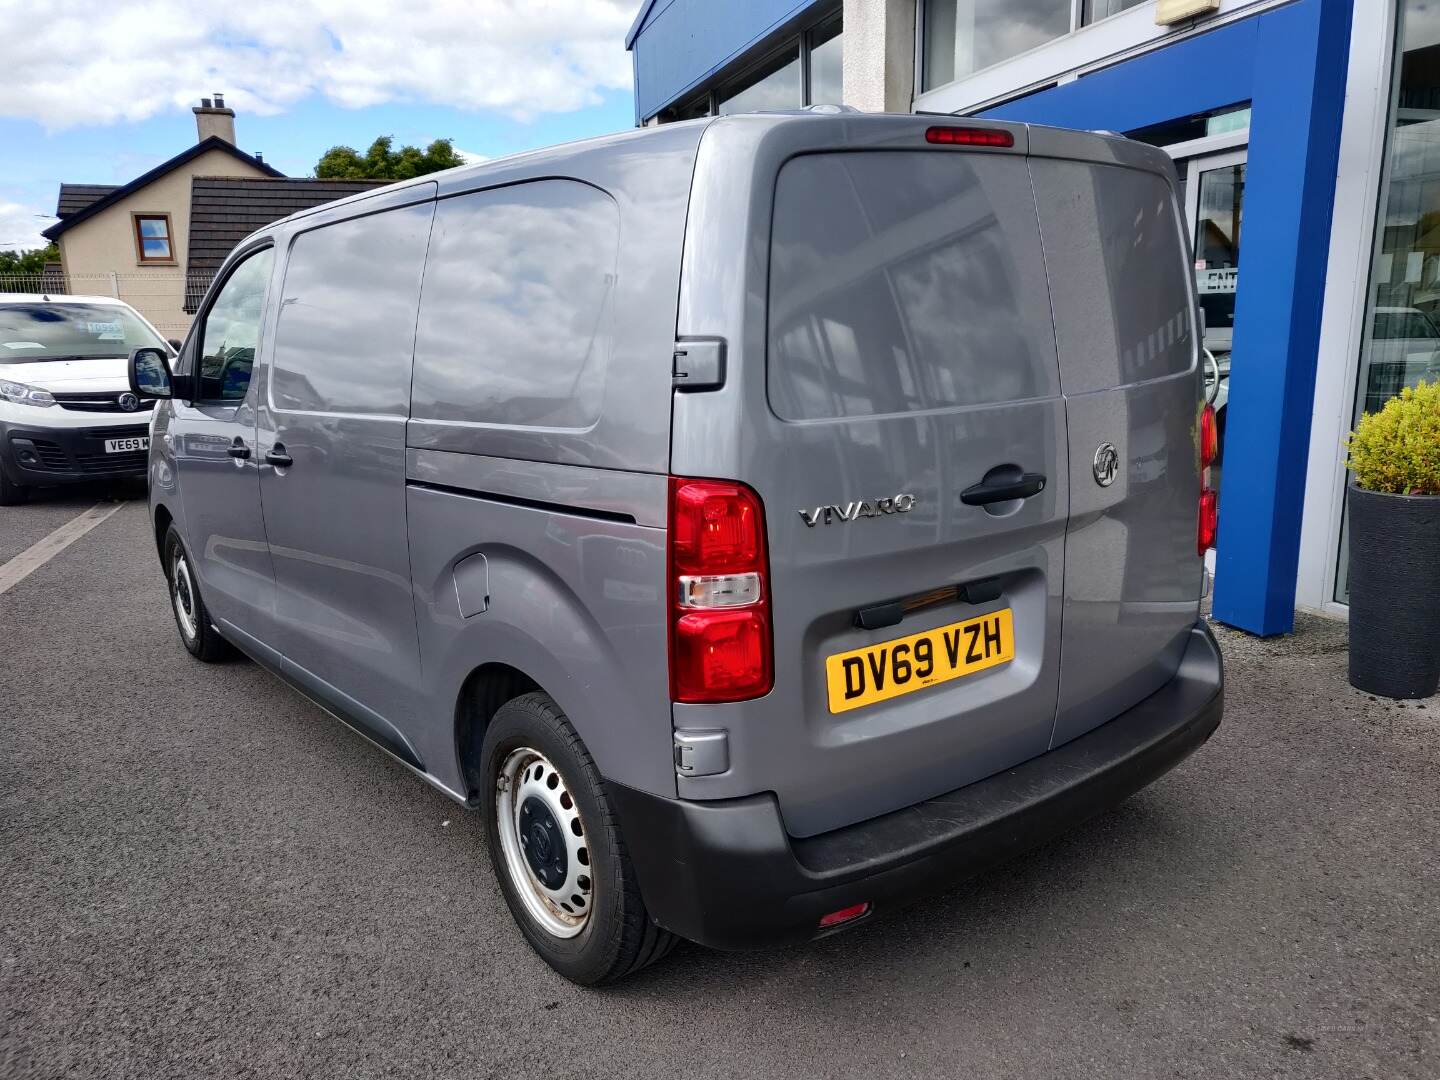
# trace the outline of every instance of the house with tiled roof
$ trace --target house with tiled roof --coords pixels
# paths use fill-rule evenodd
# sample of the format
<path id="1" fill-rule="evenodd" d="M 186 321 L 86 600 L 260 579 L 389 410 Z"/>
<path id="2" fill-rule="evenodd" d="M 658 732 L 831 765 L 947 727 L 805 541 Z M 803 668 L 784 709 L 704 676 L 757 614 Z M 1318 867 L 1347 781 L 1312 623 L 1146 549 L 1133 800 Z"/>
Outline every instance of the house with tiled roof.
<path id="1" fill-rule="evenodd" d="M 197 143 L 124 185 L 61 183 L 57 198 L 57 222 L 43 233 L 59 246 L 63 286 L 67 292 L 116 295 L 132 304 L 169 337 L 182 338 L 213 275 L 235 244 L 253 231 L 283 217 L 379 185 L 380 181 L 344 181 L 291 178 L 236 145 L 234 114 L 219 93 L 192 110 L 197 120 Z"/>

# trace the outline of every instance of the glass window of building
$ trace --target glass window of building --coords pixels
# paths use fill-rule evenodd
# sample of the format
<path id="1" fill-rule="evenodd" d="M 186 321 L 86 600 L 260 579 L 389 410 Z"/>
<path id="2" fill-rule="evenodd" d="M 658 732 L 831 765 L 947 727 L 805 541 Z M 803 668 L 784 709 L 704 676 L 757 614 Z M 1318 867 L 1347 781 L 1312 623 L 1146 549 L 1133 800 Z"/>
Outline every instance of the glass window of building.
<path id="1" fill-rule="evenodd" d="M 805 104 L 842 104 L 842 46 L 841 23 L 839 19 L 835 19 L 809 32 L 809 90 Z"/>
<path id="2" fill-rule="evenodd" d="M 1083 0 L 1082 22 L 1086 25 L 1104 19 L 1145 2 L 1147 0 Z"/>
<path id="3" fill-rule="evenodd" d="M 1440 6 L 1432 0 L 1402 0 L 1397 62 L 1399 70 L 1391 106 L 1388 146 L 1388 182 L 1381 194 L 1354 416 L 1378 410 L 1404 387 L 1440 379 Z M 1348 596 L 1346 549 L 1342 541 L 1336 599 L 1344 603 Z"/>
<path id="4" fill-rule="evenodd" d="M 741 81 L 725 88 L 721 93 L 717 111 L 721 115 L 740 112 L 797 108 L 802 105 L 801 67 L 797 45 L 792 45 L 747 74 Z"/>
<path id="5" fill-rule="evenodd" d="M 930 0 L 924 4 L 922 89 L 927 91 L 945 85 L 1071 32 L 1074 11 L 1071 0 Z"/>
<path id="6" fill-rule="evenodd" d="M 755 67 L 743 68 L 750 58 L 745 58 L 731 69 L 743 71 L 738 77 L 728 72 L 692 96 L 662 110 L 657 117 L 660 124 L 739 112 L 798 108 L 818 104 L 841 104 L 843 100 L 843 25 L 838 13 L 833 12 L 789 39 L 784 46 Z"/>

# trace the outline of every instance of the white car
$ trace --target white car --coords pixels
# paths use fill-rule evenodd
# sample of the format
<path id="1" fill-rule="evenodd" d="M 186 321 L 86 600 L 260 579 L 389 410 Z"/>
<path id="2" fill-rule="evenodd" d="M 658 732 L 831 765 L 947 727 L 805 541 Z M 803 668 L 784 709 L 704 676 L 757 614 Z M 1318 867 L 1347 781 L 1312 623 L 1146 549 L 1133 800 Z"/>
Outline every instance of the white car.
<path id="1" fill-rule="evenodd" d="M 149 418 L 154 402 L 137 397 L 128 386 L 128 356 L 137 347 L 170 348 L 157 330 L 127 303 L 108 297 L 0 293 L 0 507 L 25 502 L 30 488 L 63 483 L 144 475 L 147 463 Z"/>

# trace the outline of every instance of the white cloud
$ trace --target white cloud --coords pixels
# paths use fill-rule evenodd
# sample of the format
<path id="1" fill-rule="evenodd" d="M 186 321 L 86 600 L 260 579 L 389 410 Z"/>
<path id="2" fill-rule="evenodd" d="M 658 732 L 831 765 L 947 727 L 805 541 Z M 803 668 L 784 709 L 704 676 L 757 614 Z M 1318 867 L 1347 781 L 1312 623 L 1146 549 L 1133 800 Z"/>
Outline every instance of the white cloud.
<path id="1" fill-rule="evenodd" d="M 55 219 L 36 208 L 0 199 L 0 250 L 21 250 L 44 247 L 48 242 L 40 234 L 41 230 L 54 223 Z"/>
<path id="2" fill-rule="evenodd" d="M 454 147 L 455 152 L 466 165 L 472 165 L 481 163 L 490 160 L 490 156 L 466 150 L 459 147 Z"/>
<path id="3" fill-rule="evenodd" d="M 244 0 L 52 0 L 38 18 L 32 0 L 0 0 L 0 115 L 37 120 L 49 129 L 140 120 L 163 111 L 189 106 L 218 88 L 236 110 L 273 115 L 308 95 L 319 93 L 343 107 L 360 107 L 398 101 L 447 104 L 524 118 L 545 112 L 566 111 L 598 103 L 601 91 L 629 88 L 632 68 L 622 42 L 638 0 Z"/>

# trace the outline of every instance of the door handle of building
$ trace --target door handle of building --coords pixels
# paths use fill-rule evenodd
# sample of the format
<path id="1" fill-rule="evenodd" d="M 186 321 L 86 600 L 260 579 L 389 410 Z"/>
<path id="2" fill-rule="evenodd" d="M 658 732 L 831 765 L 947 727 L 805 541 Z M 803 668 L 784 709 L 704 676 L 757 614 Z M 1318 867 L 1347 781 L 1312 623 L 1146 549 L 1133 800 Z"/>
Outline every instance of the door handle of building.
<path id="1" fill-rule="evenodd" d="M 289 467 L 293 465 L 293 458 L 287 453 L 283 443 L 276 443 L 266 454 L 265 459 L 268 464 L 278 467 Z"/>
<path id="2" fill-rule="evenodd" d="M 1042 491 L 1046 483 L 1046 476 L 1036 473 L 1017 473 L 1007 470 L 1003 475 L 995 476 L 1001 470 L 993 470 L 983 481 L 961 491 L 961 500 L 965 505 L 982 506 L 1005 501 L 1029 498 Z"/>
<path id="3" fill-rule="evenodd" d="M 251 450 L 238 435 L 227 449 L 227 454 L 233 458 L 243 460 L 249 459 L 251 455 Z"/>

